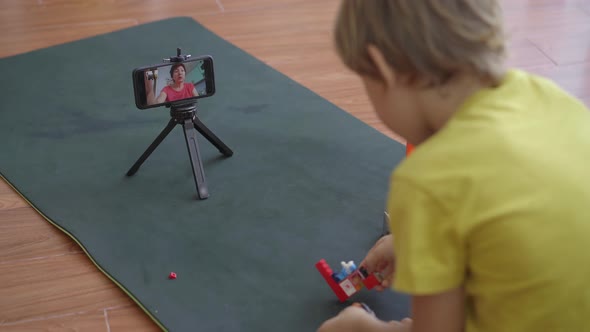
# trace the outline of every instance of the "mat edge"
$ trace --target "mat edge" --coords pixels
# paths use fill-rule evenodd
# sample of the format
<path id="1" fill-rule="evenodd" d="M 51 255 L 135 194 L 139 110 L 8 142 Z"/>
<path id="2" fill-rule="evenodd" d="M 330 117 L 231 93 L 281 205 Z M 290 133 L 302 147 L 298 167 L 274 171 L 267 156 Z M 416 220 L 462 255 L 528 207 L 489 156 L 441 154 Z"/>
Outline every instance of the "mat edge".
<path id="1" fill-rule="evenodd" d="M 43 213 L 33 204 L 0 172 L 0 178 L 6 182 L 20 197 L 26 201 L 28 205 L 32 208 L 50 224 L 65 234 L 79 246 L 90 260 L 94 266 L 96 266 L 100 272 L 104 275 L 118 287 L 142 309 L 154 323 L 156 323 L 161 330 L 168 332 L 168 329 L 154 316 L 143 305 L 140 301 L 112 276 L 105 271 L 94 259 L 83 245 L 79 242 L 77 238 L 70 234 L 67 230 L 56 223 L 49 218 Z"/>

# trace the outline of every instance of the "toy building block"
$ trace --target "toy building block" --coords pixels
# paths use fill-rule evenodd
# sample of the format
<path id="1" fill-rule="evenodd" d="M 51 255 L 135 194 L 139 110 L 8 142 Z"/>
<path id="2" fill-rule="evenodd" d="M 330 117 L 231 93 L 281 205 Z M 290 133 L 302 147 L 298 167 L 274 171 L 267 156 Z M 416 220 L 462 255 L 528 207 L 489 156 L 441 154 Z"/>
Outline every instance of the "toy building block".
<path id="1" fill-rule="evenodd" d="M 345 302 L 349 298 L 363 288 L 363 286 L 370 290 L 381 283 L 375 274 L 369 275 L 364 268 L 357 268 L 353 261 L 345 262 L 341 262 L 342 270 L 336 274 L 329 266 L 323 258 L 320 261 L 316 263 L 316 267 L 327 283 L 341 302 Z"/>
<path id="2" fill-rule="evenodd" d="M 368 290 L 370 290 L 376 286 L 380 285 L 381 284 L 381 280 L 374 274 L 368 275 L 368 274 L 364 268 L 360 268 L 361 272 L 367 277 L 363 280 L 363 283 Z"/>
<path id="3" fill-rule="evenodd" d="M 406 157 L 407 157 L 413 152 L 414 148 L 414 146 L 412 144 L 408 143 L 406 143 Z"/>

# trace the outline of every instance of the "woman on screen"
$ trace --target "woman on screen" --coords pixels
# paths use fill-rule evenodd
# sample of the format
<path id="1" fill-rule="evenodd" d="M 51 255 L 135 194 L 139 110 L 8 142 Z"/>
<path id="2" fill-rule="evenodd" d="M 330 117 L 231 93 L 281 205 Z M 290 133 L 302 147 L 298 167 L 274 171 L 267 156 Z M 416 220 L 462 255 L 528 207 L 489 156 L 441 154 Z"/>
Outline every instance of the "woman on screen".
<path id="1" fill-rule="evenodd" d="M 148 104 L 162 103 L 175 101 L 184 99 L 194 97 L 199 95 L 194 85 L 190 83 L 185 82 L 186 69 L 183 63 L 175 63 L 170 70 L 170 75 L 172 79 L 172 84 L 165 86 L 160 93 L 157 98 L 154 98 L 154 93 L 151 87 L 146 87 L 147 97 Z M 146 83 L 149 82 L 152 84 L 154 83 L 146 79 Z"/>

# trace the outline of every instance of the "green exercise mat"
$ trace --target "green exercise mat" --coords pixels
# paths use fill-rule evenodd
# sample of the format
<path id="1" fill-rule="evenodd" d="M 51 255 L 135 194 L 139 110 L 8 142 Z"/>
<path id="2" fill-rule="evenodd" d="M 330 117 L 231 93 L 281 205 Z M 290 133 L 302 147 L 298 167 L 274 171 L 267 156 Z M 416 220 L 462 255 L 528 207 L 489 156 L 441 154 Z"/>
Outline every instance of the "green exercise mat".
<path id="1" fill-rule="evenodd" d="M 404 147 L 204 28 L 190 18 L 181 17 L 155 22 L 62 45 L 1 59 L 0 168 L 1 175 L 49 221 L 77 241 L 99 268 L 141 306 L 162 329 L 173 331 L 312 331 L 343 308 L 314 266 L 322 258 L 336 269 L 341 261 L 353 260 L 358 263 L 382 232 L 382 219 L 390 172 L 404 158 Z M 131 75 L 133 68 L 161 63 L 163 58 L 174 56 L 179 46 L 185 54 L 212 56 L 215 62 L 216 95 L 199 100 L 199 117 L 235 154 L 227 159 L 200 135 L 199 144 L 210 195 L 207 200 L 198 200 L 182 126 L 177 126 L 131 178 L 124 175 L 170 120 L 169 108 L 140 110 L 135 107 Z M 351 299 L 367 303 L 382 319 L 400 319 L 408 315 L 408 297 L 394 292 L 379 292 L 363 290 Z M 171 271 L 177 273 L 177 280 L 167 279 Z"/>

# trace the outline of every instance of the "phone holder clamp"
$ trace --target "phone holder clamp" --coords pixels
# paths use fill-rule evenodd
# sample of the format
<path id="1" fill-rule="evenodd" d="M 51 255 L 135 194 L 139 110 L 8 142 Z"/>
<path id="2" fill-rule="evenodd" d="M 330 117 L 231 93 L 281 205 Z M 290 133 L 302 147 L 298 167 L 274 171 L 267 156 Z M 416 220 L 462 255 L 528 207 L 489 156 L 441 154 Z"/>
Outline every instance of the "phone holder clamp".
<path id="1" fill-rule="evenodd" d="M 179 48 L 177 48 L 177 54 L 175 57 L 165 58 L 162 60 L 165 62 L 182 62 L 189 59 L 191 57 L 190 53 L 189 55 L 182 55 L 181 53 L 181 49 Z"/>

